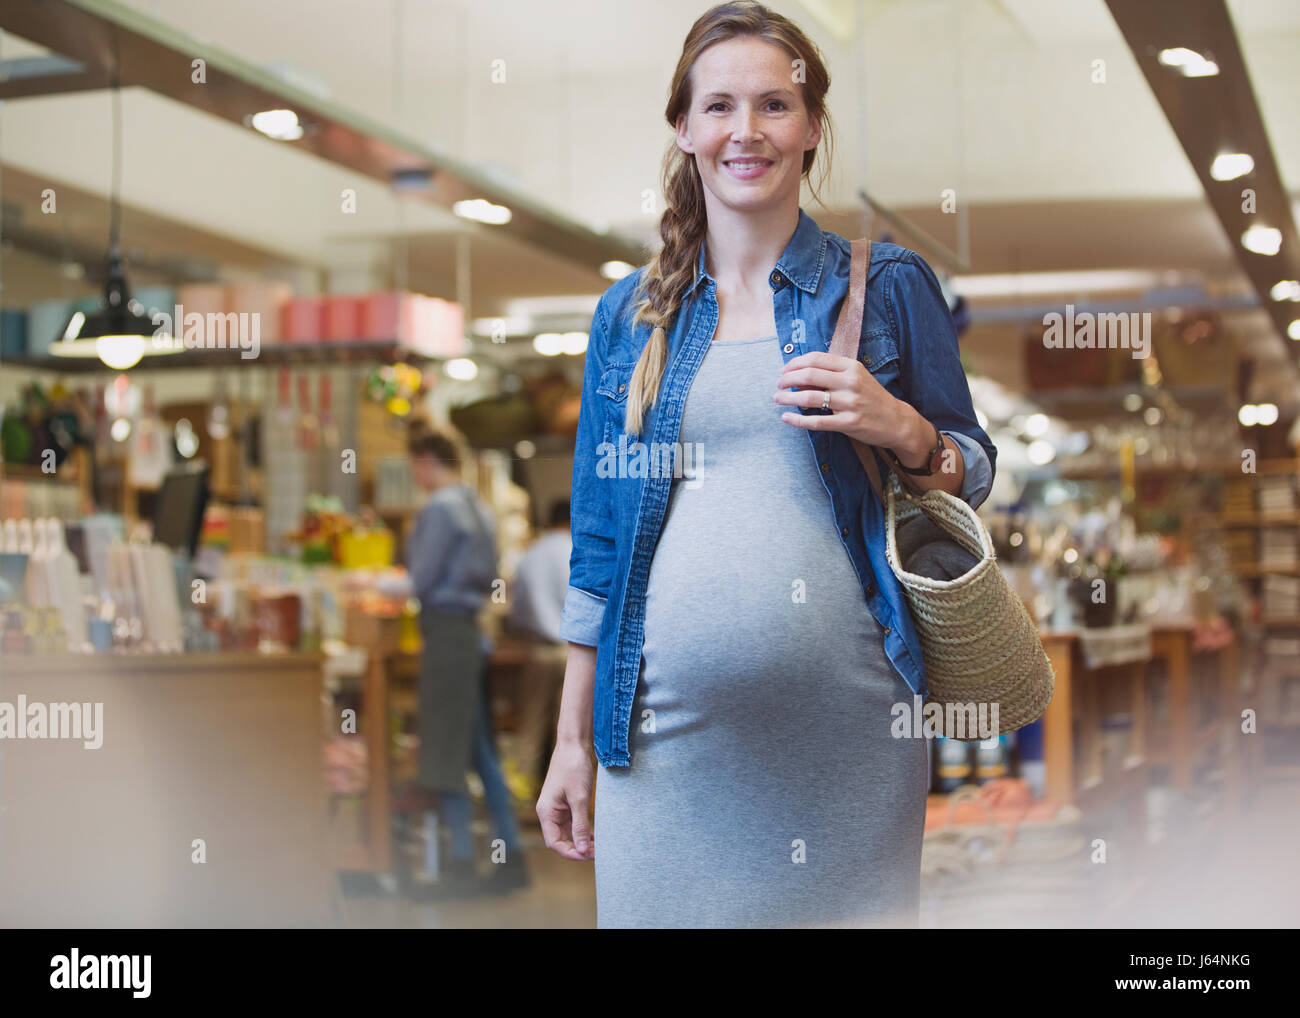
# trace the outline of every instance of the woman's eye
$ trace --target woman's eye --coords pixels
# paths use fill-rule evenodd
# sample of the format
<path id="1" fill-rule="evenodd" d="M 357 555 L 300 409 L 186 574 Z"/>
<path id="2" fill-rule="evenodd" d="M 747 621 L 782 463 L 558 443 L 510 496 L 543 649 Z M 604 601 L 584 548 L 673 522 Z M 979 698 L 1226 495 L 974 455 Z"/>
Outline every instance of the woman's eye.
<path id="1" fill-rule="evenodd" d="M 716 102 L 708 107 L 708 111 L 712 111 L 720 106 L 725 105 L 721 102 Z"/>
<path id="2" fill-rule="evenodd" d="M 781 109 L 786 109 L 785 105 L 782 101 L 778 100 L 774 100 L 768 105 L 770 106 L 774 105 Z"/>

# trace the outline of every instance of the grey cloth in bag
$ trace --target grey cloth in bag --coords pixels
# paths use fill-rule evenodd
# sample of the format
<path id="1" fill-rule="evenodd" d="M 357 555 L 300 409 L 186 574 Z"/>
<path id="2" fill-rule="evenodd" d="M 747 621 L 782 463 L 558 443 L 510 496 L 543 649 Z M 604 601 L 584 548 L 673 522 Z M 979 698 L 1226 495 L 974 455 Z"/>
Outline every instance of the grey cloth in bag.
<path id="1" fill-rule="evenodd" d="M 950 580 L 959 578 L 976 566 L 980 560 L 966 549 L 954 541 L 949 535 L 926 516 L 919 515 L 898 526 L 895 533 L 901 562 L 907 571 L 935 580 Z"/>

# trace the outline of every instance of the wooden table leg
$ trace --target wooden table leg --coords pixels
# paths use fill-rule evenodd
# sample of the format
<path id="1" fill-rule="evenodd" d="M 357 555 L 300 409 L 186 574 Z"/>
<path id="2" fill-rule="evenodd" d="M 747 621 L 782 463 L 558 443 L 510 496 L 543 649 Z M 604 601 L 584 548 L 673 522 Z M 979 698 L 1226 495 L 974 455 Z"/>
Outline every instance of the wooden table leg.
<path id="1" fill-rule="evenodd" d="M 1043 636 L 1043 645 L 1055 673 L 1053 696 L 1044 716 L 1043 733 L 1043 753 L 1046 771 L 1045 789 L 1046 797 L 1072 805 L 1075 800 L 1074 754 L 1072 722 L 1073 710 L 1073 678 L 1072 669 L 1074 641 L 1071 636 Z"/>
<path id="2" fill-rule="evenodd" d="M 1192 782 L 1193 758 L 1192 736 L 1193 720 L 1191 715 L 1189 646 L 1190 632 L 1179 631 L 1168 634 L 1167 641 L 1168 690 L 1170 715 L 1170 786 L 1177 788 L 1189 788 Z"/>
<path id="3" fill-rule="evenodd" d="M 388 872 L 392 870 L 390 812 L 387 665 L 386 655 L 378 649 L 370 649 L 365 675 L 363 713 L 369 773 L 367 803 L 369 846 L 372 866 L 375 872 Z"/>

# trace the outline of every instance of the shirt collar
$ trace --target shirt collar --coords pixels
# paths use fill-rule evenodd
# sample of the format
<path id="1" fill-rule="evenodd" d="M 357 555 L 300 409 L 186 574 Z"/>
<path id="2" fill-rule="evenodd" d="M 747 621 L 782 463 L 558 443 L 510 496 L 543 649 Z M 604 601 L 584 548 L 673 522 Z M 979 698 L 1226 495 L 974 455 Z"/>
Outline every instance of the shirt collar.
<path id="1" fill-rule="evenodd" d="M 797 228 L 773 269 L 808 293 L 815 293 L 818 287 L 827 243 L 825 235 L 814 219 L 800 208 Z M 700 245 L 695 278 L 683 296 L 684 301 L 705 278 L 715 282 L 706 269 L 706 239 Z"/>

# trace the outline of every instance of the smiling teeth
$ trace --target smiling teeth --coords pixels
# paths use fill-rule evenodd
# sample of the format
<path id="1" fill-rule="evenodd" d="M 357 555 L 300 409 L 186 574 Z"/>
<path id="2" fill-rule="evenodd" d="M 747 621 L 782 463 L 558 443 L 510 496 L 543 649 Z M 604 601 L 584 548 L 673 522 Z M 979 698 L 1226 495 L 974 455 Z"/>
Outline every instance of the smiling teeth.
<path id="1" fill-rule="evenodd" d="M 758 167 L 767 165 L 767 161 L 747 162 L 736 162 L 734 161 L 729 163 L 731 167 L 739 169 L 745 169 Z"/>

